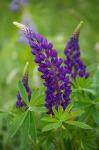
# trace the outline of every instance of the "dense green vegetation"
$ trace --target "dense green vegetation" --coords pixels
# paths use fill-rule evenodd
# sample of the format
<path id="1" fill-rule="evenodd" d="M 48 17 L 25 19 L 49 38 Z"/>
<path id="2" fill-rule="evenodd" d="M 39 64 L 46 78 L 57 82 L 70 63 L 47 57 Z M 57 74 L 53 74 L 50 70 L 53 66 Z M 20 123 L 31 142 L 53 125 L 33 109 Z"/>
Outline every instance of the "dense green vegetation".
<path id="1" fill-rule="evenodd" d="M 4 110 L 11 109 L 14 104 L 15 106 L 17 89 L 17 84 L 22 75 L 22 71 L 27 60 L 29 61 L 30 65 L 30 75 L 32 76 L 29 82 L 32 89 L 40 87 L 42 82 L 39 77 L 39 73 L 36 71 L 37 67 L 33 60 L 33 56 L 31 55 L 29 46 L 26 44 L 19 43 L 18 39 L 19 37 L 19 33 L 18 29 L 13 26 L 12 22 L 15 21 L 21 22 L 24 13 L 29 13 L 33 22 L 36 26 L 38 33 L 44 36 L 50 41 L 52 42 L 59 52 L 59 56 L 64 57 L 63 52 L 65 46 L 74 29 L 79 22 L 83 19 L 84 23 L 80 36 L 81 56 L 88 68 L 91 73 L 91 77 L 99 68 L 99 11 L 99 1 L 97 0 L 40 0 L 42 1 L 36 0 L 30 0 L 28 6 L 23 7 L 16 12 L 11 11 L 9 8 L 10 0 L 0 0 L 0 110 L 2 109 Z M 20 140 L 17 140 L 17 136 L 11 140 L 8 140 L 8 136 L 7 123 L 6 117 L 3 117 L 4 114 L 0 113 L 0 150 L 15 150 L 20 149 L 16 146 L 20 144 Z M 95 126 L 94 132 L 96 131 L 98 135 L 91 134 L 91 131 L 88 136 L 93 137 L 89 139 L 89 143 L 94 145 L 96 136 L 99 137 L 99 127 Z M 96 85 L 99 84 L 99 76 L 97 72 L 95 79 Z M 81 130 L 76 131 L 85 137 L 86 133 Z M 86 144 L 86 149 L 77 149 L 80 150 L 87 150 L 89 145 Z M 90 150 L 94 150 L 95 146 L 88 149 Z M 74 145 L 76 143 L 74 138 L 72 140 Z M 99 149 L 99 144 L 97 144 L 96 149 L 97 150 Z M 98 119 L 97 123 L 99 126 L 99 119 Z M 89 109 L 88 112 L 89 114 Z M 74 137 L 77 138 L 79 137 Z"/>

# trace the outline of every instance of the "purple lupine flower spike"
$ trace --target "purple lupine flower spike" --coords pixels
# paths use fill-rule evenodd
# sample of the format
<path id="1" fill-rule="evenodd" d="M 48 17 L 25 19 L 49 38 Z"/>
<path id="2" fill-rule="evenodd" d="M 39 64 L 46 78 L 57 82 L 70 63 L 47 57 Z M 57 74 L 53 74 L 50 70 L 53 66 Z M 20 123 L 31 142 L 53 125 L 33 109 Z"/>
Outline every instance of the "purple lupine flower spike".
<path id="1" fill-rule="evenodd" d="M 28 97 L 29 102 L 31 98 L 31 91 L 28 85 L 28 71 L 29 63 L 27 62 L 25 66 L 23 75 L 22 79 L 22 83 L 24 86 L 26 90 Z M 19 92 L 17 94 L 17 100 L 16 105 L 19 109 L 20 108 L 24 106 L 26 106 L 26 105 Z"/>
<path id="2" fill-rule="evenodd" d="M 19 27 L 26 32 L 25 33 L 25 34 L 29 42 L 29 44 L 32 50 L 32 53 L 35 57 L 35 61 L 38 65 L 39 66 L 38 69 L 42 74 L 41 77 L 44 81 L 44 85 L 46 86 L 46 90 L 45 92 L 46 96 L 45 101 L 45 105 L 48 109 L 48 114 L 53 114 L 52 107 L 54 106 L 56 109 L 57 110 L 59 105 L 61 105 L 63 107 L 64 111 L 65 109 L 68 104 L 70 100 L 70 96 L 71 90 L 69 77 L 67 75 L 67 69 L 65 69 L 62 65 L 63 61 L 60 57 L 59 59 L 58 56 L 56 49 L 54 49 L 52 44 L 48 42 L 45 38 L 38 34 L 33 32 L 25 26 L 21 24 L 14 22 L 15 25 Z"/>
<path id="3" fill-rule="evenodd" d="M 20 7 L 28 4 L 28 0 L 12 0 L 12 2 L 10 4 L 9 8 L 13 11 L 17 11 Z"/>
<path id="4" fill-rule="evenodd" d="M 83 62 L 80 58 L 80 53 L 79 40 L 79 36 L 80 30 L 82 26 L 83 23 L 82 20 L 75 30 L 72 35 L 72 36 L 68 42 L 64 51 L 65 57 L 66 55 L 66 60 L 64 62 L 68 71 L 68 72 L 74 80 L 75 79 L 76 79 L 77 76 L 84 77 L 84 78 L 88 78 L 89 74 L 86 70 L 86 67 Z"/>

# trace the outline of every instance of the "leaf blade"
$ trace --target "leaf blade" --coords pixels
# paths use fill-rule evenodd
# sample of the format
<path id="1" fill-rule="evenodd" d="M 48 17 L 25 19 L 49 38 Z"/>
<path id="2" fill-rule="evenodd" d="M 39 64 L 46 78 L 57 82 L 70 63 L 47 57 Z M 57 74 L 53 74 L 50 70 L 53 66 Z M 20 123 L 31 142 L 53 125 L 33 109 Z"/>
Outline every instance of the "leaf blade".
<path id="1" fill-rule="evenodd" d="M 15 117 L 15 119 L 11 126 L 10 127 L 9 132 L 9 136 L 12 138 L 17 132 L 21 127 L 24 122 L 25 119 L 28 113 L 29 112 L 24 112 L 26 113 L 22 113 L 20 116 L 20 114 L 16 116 L 18 117 Z"/>
<path id="2" fill-rule="evenodd" d="M 28 96 L 26 92 L 26 90 L 21 81 L 19 80 L 18 84 L 18 88 L 21 95 L 24 101 L 27 105 L 28 106 L 29 105 Z"/>
<path id="3" fill-rule="evenodd" d="M 30 112 L 30 119 L 29 123 L 30 121 L 29 133 L 30 135 L 33 139 L 36 144 L 37 140 L 37 131 L 36 127 L 35 116 L 33 112 Z"/>
<path id="4" fill-rule="evenodd" d="M 61 122 L 56 122 L 58 123 L 50 123 L 45 126 L 42 130 L 42 132 L 50 131 L 50 130 L 59 128 L 62 124 Z"/>
<path id="5" fill-rule="evenodd" d="M 92 129 L 90 126 L 84 123 L 77 121 L 67 121 L 64 123 L 70 124 L 68 125 L 72 125 L 85 129 Z"/>

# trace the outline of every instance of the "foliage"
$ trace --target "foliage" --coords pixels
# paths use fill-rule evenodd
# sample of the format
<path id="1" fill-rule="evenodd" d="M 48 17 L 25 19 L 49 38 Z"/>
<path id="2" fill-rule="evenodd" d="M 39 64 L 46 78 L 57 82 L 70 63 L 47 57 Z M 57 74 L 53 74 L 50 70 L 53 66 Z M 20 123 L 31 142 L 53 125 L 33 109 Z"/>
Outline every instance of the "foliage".
<path id="1" fill-rule="evenodd" d="M 99 26 L 98 16 L 99 12 L 99 2 L 96 0 L 82 0 L 66 0 L 68 1 L 62 0 L 49 1 L 41 0 L 43 1 L 33 0 L 35 1 L 30 0 L 29 2 L 30 4 L 26 7 L 21 8 L 18 12 L 11 12 L 9 9 L 10 0 L 1 0 L 0 7 L 0 30 L 0 75 L 0 149 L 3 150 L 26 150 L 32 150 L 30 149 L 39 150 L 43 149 L 48 150 L 67 150 L 99 150 L 99 141 L 98 143 L 99 135 L 99 71 L 98 67 L 99 63 L 99 33 L 98 35 L 99 30 L 98 26 Z M 47 110 L 44 106 L 44 101 L 45 95 L 44 93 L 45 89 L 41 86 L 42 82 L 39 77 L 39 75 L 36 71 L 37 67 L 33 62 L 33 59 L 29 51 L 29 47 L 26 45 L 18 43 L 18 34 L 17 30 L 13 27 L 12 22 L 15 20 L 20 22 L 25 12 L 29 12 L 33 21 L 36 25 L 39 33 L 45 36 L 54 43 L 59 52 L 59 56 L 64 57 L 62 49 L 63 49 L 68 38 L 73 30 L 73 27 L 77 25 L 80 20 L 84 20 L 85 24 L 83 28 L 83 32 L 81 34 L 80 44 L 81 44 L 82 57 L 87 64 L 87 68 L 90 73 L 90 77 L 86 80 L 82 78 L 77 78 L 76 81 L 72 81 L 72 89 L 71 102 L 68 106 L 65 111 L 60 107 L 59 107 L 57 112 L 54 107 L 53 109 L 55 116 L 46 114 Z M 30 65 L 30 76 L 34 78 L 29 80 L 31 87 L 32 91 L 33 91 L 31 100 L 29 103 L 27 97 L 26 92 L 22 84 L 19 80 L 23 66 L 28 58 Z M 20 109 L 16 109 L 15 104 L 15 97 L 17 90 L 20 90 L 21 95 L 28 107 Z M 18 81 L 18 89 L 16 87 Z"/>
<path id="2" fill-rule="evenodd" d="M 11 137 L 21 136 L 20 137 L 22 142 L 21 143 L 21 148 L 24 149 L 29 143 L 30 147 L 30 150 L 33 146 L 35 150 L 41 147 L 45 149 L 47 149 L 46 148 L 49 142 L 50 144 L 49 149 L 57 149 L 57 147 L 64 150 L 65 148 L 65 144 L 67 145 L 66 148 L 73 150 L 76 149 L 82 150 L 97 149 L 96 133 L 95 128 L 99 127 L 98 109 L 99 101 L 96 90 L 97 92 L 98 87 L 96 86 L 94 81 L 98 78 L 95 73 L 95 75 L 94 76 L 89 78 L 90 79 L 83 79 L 77 78 L 77 80 L 73 81 L 72 88 L 73 93 L 71 97 L 72 102 L 68 105 L 65 111 L 64 111 L 62 107 L 58 107 L 58 111 L 53 107 L 54 116 L 46 114 L 46 110 L 44 106 L 44 88 L 34 90 L 32 96 L 31 101 L 27 103 L 27 97 L 25 93 L 24 87 L 19 80 L 18 87 L 18 88 L 22 96 L 23 96 L 28 107 L 27 110 L 23 109 L 17 109 L 13 108 L 13 109 L 7 112 L 7 111 L 0 110 L 1 115 L 3 115 L 7 113 L 12 119 L 10 119 L 10 123 L 8 132 L 11 139 Z M 19 135 L 16 134 L 19 133 Z"/>

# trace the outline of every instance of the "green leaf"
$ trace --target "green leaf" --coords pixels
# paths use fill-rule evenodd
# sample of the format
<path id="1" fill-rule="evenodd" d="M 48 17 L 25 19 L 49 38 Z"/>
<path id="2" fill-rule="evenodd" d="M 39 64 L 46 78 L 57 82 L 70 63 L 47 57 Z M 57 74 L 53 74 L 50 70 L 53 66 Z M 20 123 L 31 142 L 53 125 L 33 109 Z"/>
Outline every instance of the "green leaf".
<path id="1" fill-rule="evenodd" d="M 29 107 L 29 110 L 35 112 L 47 112 L 47 108 L 42 106 L 43 107 L 39 107 L 35 106 L 33 107 Z"/>
<path id="2" fill-rule="evenodd" d="M 36 106 L 43 105 L 45 104 L 44 98 L 45 96 L 44 95 L 38 99 L 36 103 Z"/>
<path id="3" fill-rule="evenodd" d="M 89 65 L 87 68 L 87 70 L 88 72 L 92 72 L 96 70 L 97 69 L 96 65 L 97 67 L 97 63 L 96 63 Z"/>
<path id="4" fill-rule="evenodd" d="M 65 121 L 66 124 L 77 126 L 77 127 L 85 129 L 92 129 L 90 126 L 84 123 L 77 121 Z"/>
<path id="5" fill-rule="evenodd" d="M 71 104 L 67 104 L 69 105 L 67 106 L 65 111 L 68 112 L 70 112 L 73 107 L 73 103 L 69 103 Z"/>
<path id="6" fill-rule="evenodd" d="M 38 89 L 34 89 L 36 90 L 33 90 L 31 100 L 29 105 L 31 106 L 31 107 L 35 105 L 36 99 L 35 98 L 38 93 Z"/>
<path id="7" fill-rule="evenodd" d="M 92 89 L 82 88 L 81 90 L 85 92 L 90 93 L 94 95 L 97 93 Z"/>
<path id="8" fill-rule="evenodd" d="M 27 149 L 28 144 L 29 132 L 30 122 L 29 124 L 30 118 L 30 114 L 29 110 L 26 118 L 25 116 L 24 122 L 21 127 L 20 131 L 21 131 L 20 137 L 21 139 L 20 138 L 21 142 L 21 149 L 23 150 Z"/>
<path id="9" fill-rule="evenodd" d="M 62 115 L 63 114 L 63 110 L 62 106 L 58 106 L 58 115 L 60 119 Z"/>
<path id="10" fill-rule="evenodd" d="M 83 88 L 76 88 L 78 89 L 73 89 L 74 94 L 76 92 L 85 91 L 83 92 L 89 93 L 93 95 L 97 94 L 96 93 L 93 89 Z"/>
<path id="11" fill-rule="evenodd" d="M 61 122 L 62 120 L 62 122 L 67 120 L 70 119 L 71 115 L 69 113 L 65 112 L 64 112 L 60 119 Z"/>
<path id="12" fill-rule="evenodd" d="M 18 88 L 21 95 L 24 101 L 27 105 L 28 106 L 29 105 L 28 96 L 26 92 L 26 90 L 21 81 L 19 81 L 18 84 Z"/>
<path id="13" fill-rule="evenodd" d="M 41 120 L 45 122 L 51 122 L 49 123 L 53 122 L 54 122 L 54 123 L 58 121 L 57 119 L 50 116 L 46 116 L 48 117 L 43 117 Z"/>
<path id="14" fill-rule="evenodd" d="M 82 110 L 74 110 L 72 111 L 71 111 L 70 115 L 74 116 L 72 117 L 77 117 L 83 114 L 85 112 Z"/>
<path id="15" fill-rule="evenodd" d="M 61 122 L 56 122 L 58 123 L 50 123 L 45 126 L 42 130 L 44 132 L 55 129 L 59 128 L 62 124 Z"/>
<path id="16" fill-rule="evenodd" d="M 99 94 L 99 70 L 97 70 L 93 78 L 93 82 L 92 87 L 93 87 L 97 94 L 98 96 Z"/>
<path id="17" fill-rule="evenodd" d="M 82 132 L 82 133 L 80 137 L 81 140 L 84 148 L 82 149 L 85 150 L 97 150 L 97 145 L 96 141 L 97 135 L 96 137 L 96 132 L 91 130 L 90 131 L 88 130 L 89 131 L 85 130 L 83 131 Z M 80 141 L 79 142 L 80 144 Z"/>
<path id="18" fill-rule="evenodd" d="M 12 115 L 13 117 L 13 113 L 8 111 L 5 111 L 0 109 L 0 114 L 5 114 Z"/>
<path id="19" fill-rule="evenodd" d="M 37 140 L 37 132 L 36 125 L 35 116 L 33 112 L 30 112 L 30 120 L 29 121 L 30 125 L 29 130 L 29 134 L 36 144 Z"/>
<path id="20" fill-rule="evenodd" d="M 66 108 L 66 109 L 61 116 L 60 119 L 62 122 L 71 118 L 71 114 L 73 106 L 72 102 L 71 104 L 69 104 Z"/>
<path id="21" fill-rule="evenodd" d="M 56 118 L 59 119 L 60 117 L 58 111 L 54 108 L 56 107 L 52 107 L 52 109 Z"/>
<path id="22" fill-rule="evenodd" d="M 70 119 L 74 117 L 77 117 L 83 114 L 85 112 L 81 110 L 71 110 L 71 112 L 69 112 L 65 111 L 61 117 L 60 119 L 62 122 Z"/>
<path id="23" fill-rule="evenodd" d="M 7 113 L 9 113 L 5 111 L 0 109 L 0 113 L 4 113 L 2 114 Z"/>
<path id="24" fill-rule="evenodd" d="M 40 105 L 44 104 L 44 99 L 45 95 L 44 94 L 41 90 L 37 89 L 33 92 L 32 97 L 30 103 L 30 107 L 38 105 Z"/>
<path id="25" fill-rule="evenodd" d="M 9 136 L 12 137 L 16 134 L 16 133 L 21 127 L 24 122 L 24 121 L 27 116 L 28 112 L 23 112 L 25 113 L 18 114 L 14 119 L 10 127 L 9 128 Z"/>
<path id="26" fill-rule="evenodd" d="M 97 125 L 99 126 L 99 110 L 98 110 L 95 108 L 93 108 L 93 117 Z"/>

